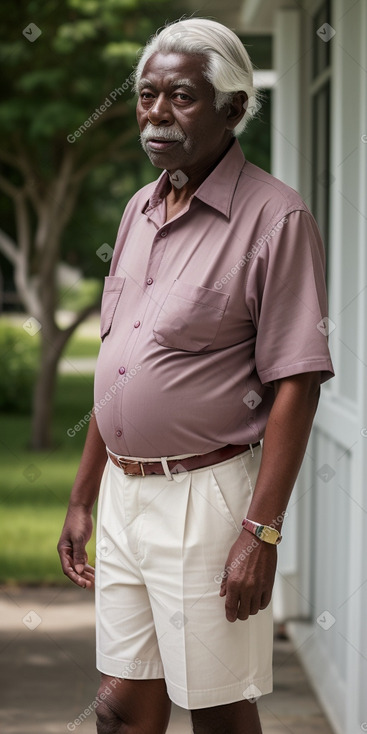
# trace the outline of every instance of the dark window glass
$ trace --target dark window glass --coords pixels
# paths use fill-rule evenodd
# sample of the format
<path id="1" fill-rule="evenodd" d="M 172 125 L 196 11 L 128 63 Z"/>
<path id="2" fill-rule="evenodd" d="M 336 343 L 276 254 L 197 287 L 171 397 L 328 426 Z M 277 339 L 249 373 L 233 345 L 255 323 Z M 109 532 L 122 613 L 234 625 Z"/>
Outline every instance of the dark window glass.
<path id="1" fill-rule="evenodd" d="M 320 28 L 322 29 L 325 23 L 331 25 L 330 20 L 330 3 L 329 0 L 323 3 L 321 7 L 315 15 L 313 21 L 313 37 L 314 41 L 313 56 L 313 61 L 312 76 L 314 78 L 330 65 L 330 41 L 324 40 L 317 32 Z M 328 33 L 326 29 L 324 38 L 328 38 Z"/>
<path id="2" fill-rule="evenodd" d="M 312 77 L 315 87 L 311 92 L 311 127 L 312 165 L 312 210 L 321 232 L 325 246 L 326 256 L 327 278 L 328 277 L 330 188 L 334 182 L 334 177 L 330 170 L 330 134 L 331 130 L 330 109 L 330 80 L 328 76 L 322 77 L 323 81 L 321 85 L 317 83 L 320 79 L 320 75 L 328 69 L 331 60 L 330 53 L 332 38 L 328 41 L 326 39 L 331 30 L 324 26 L 325 22 L 330 25 L 330 1 L 326 0 L 321 6 L 313 17 L 313 35 L 314 41 L 312 61 Z M 320 36 L 317 32 L 320 28 L 326 31 L 326 36 Z"/>
<path id="3" fill-rule="evenodd" d="M 330 83 L 328 82 L 313 96 L 312 107 L 312 209 L 322 235 L 326 251 L 326 260 L 328 264 L 329 237 L 329 214 L 330 188 L 333 183 L 334 178 L 330 171 Z"/>

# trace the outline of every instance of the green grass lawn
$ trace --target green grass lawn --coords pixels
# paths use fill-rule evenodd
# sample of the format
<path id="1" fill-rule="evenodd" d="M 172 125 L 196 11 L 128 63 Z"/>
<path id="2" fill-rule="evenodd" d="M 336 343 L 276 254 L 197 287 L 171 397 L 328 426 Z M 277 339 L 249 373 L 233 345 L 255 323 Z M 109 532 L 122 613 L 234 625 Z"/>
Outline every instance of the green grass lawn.
<path id="1" fill-rule="evenodd" d="M 1 531 L 0 564 L 0 583 L 53 583 L 57 584 L 70 583 L 61 571 L 56 546 L 63 523 L 70 491 L 78 466 L 87 429 L 86 426 L 71 439 L 67 434 L 67 429 L 74 426 L 91 408 L 93 397 L 93 375 L 60 375 L 58 382 L 54 418 L 54 447 L 51 451 L 43 453 L 30 452 L 27 448 L 30 431 L 30 415 L 4 414 L 0 416 L 0 452 L 1 464 L 0 487 L 0 523 Z M 88 550 L 90 563 L 94 564 L 94 538 L 91 539 Z M 85 344 L 79 348 L 84 350 Z"/>

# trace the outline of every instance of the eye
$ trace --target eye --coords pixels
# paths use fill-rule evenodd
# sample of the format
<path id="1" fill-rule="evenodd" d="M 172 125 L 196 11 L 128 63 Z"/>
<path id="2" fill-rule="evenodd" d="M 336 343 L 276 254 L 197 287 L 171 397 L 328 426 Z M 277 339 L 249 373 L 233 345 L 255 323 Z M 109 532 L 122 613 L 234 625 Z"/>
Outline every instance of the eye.
<path id="1" fill-rule="evenodd" d="M 179 92 L 177 94 L 176 92 L 173 96 L 177 98 L 177 97 L 180 98 L 180 101 L 191 101 L 192 99 L 188 94 Z"/>
<path id="2" fill-rule="evenodd" d="M 141 99 L 145 100 L 153 97 L 153 94 L 149 92 L 141 92 L 140 95 Z"/>

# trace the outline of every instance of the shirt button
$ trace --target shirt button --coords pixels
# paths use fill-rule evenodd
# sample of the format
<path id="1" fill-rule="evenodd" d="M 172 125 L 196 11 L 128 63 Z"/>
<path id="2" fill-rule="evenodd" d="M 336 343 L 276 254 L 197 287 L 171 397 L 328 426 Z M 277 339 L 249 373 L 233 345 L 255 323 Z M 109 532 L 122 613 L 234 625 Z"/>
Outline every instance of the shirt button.
<path id="1" fill-rule="evenodd" d="M 146 280 L 146 284 L 149 285 L 151 285 L 153 283 L 153 279 L 150 277 Z"/>
<path id="2" fill-rule="evenodd" d="M 134 327 L 134 328 L 138 328 L 140 326 L 140 322 L 138 319 L 136 322 L 135 320 Z"/>
<path id="3" fill-rule="evenodd" d="M 121 366 L 118 371 L 119 371 L 119 374 L 122 375 L 125 373 L 125 368 L 122 366 Z"/>
<path id="4" fill-rule="evenodd" d="M 116 431 L 116 435 L 117 437 L 121 437 L 122 436 L 122 432 L 120 429 Z"/>
<path id="5" fill-rule="evenodd" d="M 166 232 L 168 231 L 164 230 L 160 233 L 161 237 L 166 237 L 168 233 Z"/>

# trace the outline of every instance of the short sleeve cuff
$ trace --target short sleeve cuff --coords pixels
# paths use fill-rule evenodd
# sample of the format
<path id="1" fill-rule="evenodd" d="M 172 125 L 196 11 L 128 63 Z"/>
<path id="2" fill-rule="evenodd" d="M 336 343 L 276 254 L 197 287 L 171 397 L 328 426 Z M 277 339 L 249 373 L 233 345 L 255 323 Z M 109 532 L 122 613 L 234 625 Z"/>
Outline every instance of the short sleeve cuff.
<path id="1" fill-rule="evenodd" d="M 288 365 L 276 367 L 266 370 L 258 370 L 259 377 L 263 385 L 269 384 L 276 380 L 299 374 L 318 371 L 320 372 L 320 385 L 335 376 L 331 359 L 325 358 L 318 359 L 307 360 Z"/>

